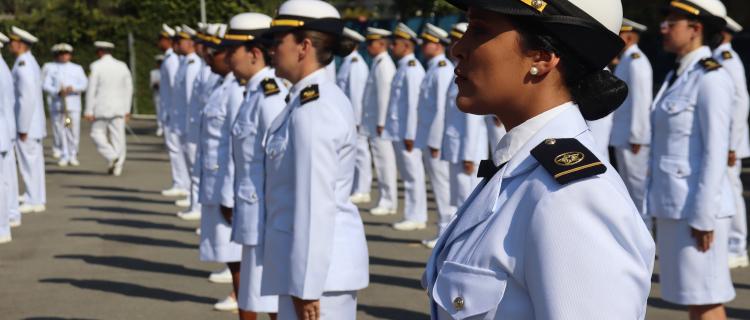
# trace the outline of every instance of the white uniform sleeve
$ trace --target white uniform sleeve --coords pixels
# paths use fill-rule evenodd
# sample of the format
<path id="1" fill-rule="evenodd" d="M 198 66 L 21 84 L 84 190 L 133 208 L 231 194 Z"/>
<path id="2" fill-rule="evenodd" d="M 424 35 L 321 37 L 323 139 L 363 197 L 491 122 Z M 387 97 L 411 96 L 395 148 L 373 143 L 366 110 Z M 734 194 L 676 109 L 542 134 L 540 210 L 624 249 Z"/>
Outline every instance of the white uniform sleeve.
<path id="1" fill-rule="evenodd" d="M 631 110 L 632 114 L 631 128 L 630 129 L 631 135 L 628 141 L 632 144 L 646 145 L 650 144 L 651 135 L 650 116 L 653 93 L 652 76 L 652 68 L 646 57 L 642 57 L 630 64 L 631 82 L 628 89 L 632 91 L 632 106 Z"/>
<path id="2" fill-rule="evenodd" d="M 60 90 L 59 84 L 55 79 L 55 72 L 51 72 L 47 71 L 48 72 L 44 72 L 44 77 L 42 83 L 42 87 L 45 93 L 51 96 L 57 96 Z"/>
<path id="3" fill-rule="evenodd" d="M 387 116 L 391 86 L 395 73 L 395 69 L 390 61 L 381 61 L 378 66 L 380 70 L 376 80 L 377 90 L 378 119 L 377 126 L 384 128 Z M 388 57 L 384 57 L 383 60 L 391 58 Z"/>
<path id="4" fill-rule="evenodd" d="M 221 205 L 226 207 L 233 208 L 235 204 L 234 189 L 235 168 L 233 152 L 233 145 L 231 139 L 233 126 L 239 112 L 241 106 L 244 100 L 243 92 L 244 88 L 235 82 L 230 85 L 229 92 L 230 96 L 228 100 L 227 113 L 227 118 L 224 124 L 223 131 L 228 141 L 228 151 L 226 156 L 228 169 L 225 172 L 221 189 Z"/>
<path id="5" fill-rule="evenodd" d="M 124 111 L 120 114 L 129 114 L 131 110 L 132 105 L 133 93 L 133 85 L 131 73 L 124 63 L 122 64 L 123 68 L 123 105 Z"/>
<path id="6" fill-rule="evenodd" d="M 74 70 L 73 80 L 70 85 L 76 93 L 81 93 L 86 90 L 88 83 L 84 70 L 81 66 L 75 66 Z"/>
<path id="7" fill-rule="evenodd" d="M 405 87 L 406 91 L 408 104 L 407 109 L 407 114 L 405 136 L 405 140 L 415 140 L 418 122 L 418 109 L 420 90 L 421 84 L 424 78 L 424 72 L 411 72 L 407 69 L 405 80 L 407 82 Z M 419 68 L 419 66 L 414 67 L 407 67 L 410 68 Z"/>
<path id="8" fill-rule="evenodd" d="M 440 149 L 442 146 L 442 142 L 445 124 L 445 112 L 448 89 L 453 78 L 453 68 L 451 64 L 447 66 L 439 67 L 440 68 L 437 74 L 435 89 L 435 100 L 436 104 L 435 108 L 435 116 L 430 126 L 427 143 L 428 146 L 434 149 Z"/>
<path id="9" fill-rule="evenodd" d="M 361 126 L 362 117 L 363 99 L 364 91 L 369 72 L 364 62 L 357 62 L 351 64 L 351 73 L 349 79 L 350 98 L 355 115 L 356 124 Z M 385 109 L 387 113 L 388 98 L 386 98 L 386 105 Z"/>
<path id="10" fill-rule="evenodd" d="M 18 105 L 17 125 L 17 131 L 20 133 L 28 133 L 31 127 L 33 117 L 37 109 L 35 105 L 35 101 L 33 92 L 35 87 L 33 78 L 28 66 L 20 66 L 21 69 L 16 72 L 17 76 L 15 80 L 16 106 Z"/>
<path id="11" fill-rule="evenodd" d="M 90 73 L 88 83 L 88 87 L 86 91 L 85 108 L 84 114 L 89 116 L 93 116 L 95 111 L 96 100 L 99 77 L 96 66 L 93 63 L 90 67 Z"/>
<path id="12" fill-rule="evenodd" d="M 733 114 L 731 124 L 731 137 L 730 150 L 735 151 L 741 149 L 741 145 L 746 137 L 741 136 L 745 133 L 744 127 L 748 126 L 748 116 L 750 112 L 750 99 L 748 95 L 748 90 L 744 70 L 741 63 L 737 62 L 737 67 L 730 67 L 724 68 L 731 76 L 735 86 L 735 98 L 736 103 L 732 111 Z"/>

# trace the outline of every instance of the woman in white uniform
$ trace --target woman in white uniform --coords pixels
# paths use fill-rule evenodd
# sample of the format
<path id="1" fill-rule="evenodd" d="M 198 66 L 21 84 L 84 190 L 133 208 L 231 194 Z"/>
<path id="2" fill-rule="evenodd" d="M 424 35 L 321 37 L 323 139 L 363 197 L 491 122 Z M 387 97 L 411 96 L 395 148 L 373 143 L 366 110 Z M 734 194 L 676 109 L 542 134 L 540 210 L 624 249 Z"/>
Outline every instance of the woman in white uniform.
<path id="1" fill-rule="evenodd" d="M 231 213 L 234 206 L 234 165 L 230 142 L 231 128 L 243 98 L 243 89 L 234 76 L 225 60 L 227 50 L 214 42 L 210 48 L 208 61 L 214 73 L 222 76 L 211 91 L 202 115 L 201 130 L 197 154 L 196 167 L 200 172 L 199 199 L 201 206 L 200 261 L 227 263 L 232 274 L 234 289 L 233 294 L 217 304 L 215 308 L 220 309 L 227 305 L 236 306 L 236 294 L 238 290 L 241 254 L 242 250 L 240 245 L 231 241 Z M 222 25 L 218 30 L 217 39 L 221 40 L 226 30 L 226 25 Z"/>
<path id="2" fill-rule="evenodd" d="M 674 0 L 665 9 L 666 18 L 661 27 L 664 50 L 677 55 L 677 63 L 674 70 L 668 74 L 654 101 L 652 109 L 652 137 L 650 167 L 651 176 L 647 188 L 648 213 L 656 218 L 657 240 L 660 268 L 661 295 L 665 301 L 687 306 L 691 319 L 727 319 L 723 305 L 735 297 L 727 260 L 728 231 L 732 216 L 735 212 L 731 186 L 727 173 L 727 156 L 729 149 L 732 106 L 734 87 L 730 76 L 712 56 L 711 48 L 717 47 L 722 39 L 720 33 L 725 24 L 726 9 L 719 0 Z"/>
<path id="3" fill-rule="evenodd" d="M 266 216 L 264 265 L 261 294 L 279 295 L 278 318 L 282 320 L 301 319 L 356 319 L 357 291 L 368 286 L 368 253 L 362 220 L 356 207 L 350 200 L 354 174 L 357 136 L 354 112 L 345 94 L 327 75 L 324 67 L 332 61 L 334 52 L 341 53 L 337 48 L 343 27 L 338 11 L 327 2 L 310 0 L 290 0 L 281 5 L 271 28 L 274 38 L 272 49 L 276 75 L 293 82 L 286 107 L 271 125 L 266 142 L 265 175 L 265 192 Z"/>
<path id="4" fill-rule="evenodd" d="M 617 172 L 593 152 L 597 145 L 585 121 L 603 118 L 620 105 L 627 95 L 627 85 L 603 69 L 620 51 L 624 44 L 618 35 L 622 19 L 621 0 L 495 0 L 448 0 L 453 4 L 468 11 L 469 29 L 451 50 L 457 61 L 458 107 L 463 111 L 480 115 L 495 114 L 509 130 L 494 150 L 491 161 L 480 162 L 479 176 L 485 178 L 459 210 L 455 218 L 438 241 L 426 267 L 423 282 L 431 301 L 432 319 L 644 319 L 654 258 L 654 243 Z"/>

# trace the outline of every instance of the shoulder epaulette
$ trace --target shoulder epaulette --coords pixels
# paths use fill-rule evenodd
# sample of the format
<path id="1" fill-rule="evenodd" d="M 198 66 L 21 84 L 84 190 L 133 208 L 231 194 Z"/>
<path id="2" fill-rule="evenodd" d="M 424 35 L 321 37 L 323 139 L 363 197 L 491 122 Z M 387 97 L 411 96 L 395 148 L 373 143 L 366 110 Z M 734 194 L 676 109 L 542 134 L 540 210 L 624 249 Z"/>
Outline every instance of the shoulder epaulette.
<path id="1" fill-rule="evenodd" d="M 641 57 L 640 53 L 636 52 L 633 53 L 629 56 L 633 59 L 639 59 Z"/>
<path id="2" fill-rule="evenodd" d="M 352 63 L 357 62 L 358 62 L 358 58 L 357 57 L 353 57 L 351 60 Z"/>
<path id="3" fill-rule="evenodd" d="M 700 65 L 707 71 L 713 71 L 718 69 L 722 67 L 722 66 L 719 62 L 712 58 L 705 58 L 700 60 Z"/>
<path id="4" fill-rule="evenodd" d="M 731 52 L 729 51 L 723 51 L 722 53 L 722 57 L 724 60 L 728 60 L 733 58 L 733 56 Z"/>
<path id="5" fill-rule="evenodd" d="M 447 66 L 447 62 L 444 60 L 442 60 L 438 62 L 438 66 L 440 67 L 444 67 Z"/>
<path id="6" fill-rule="evenodd" d="M 18 65 L 19 66 L 24 66 L 25 64 L 25 60 L 24 62 L 23 60 L 19 62 Z"/>
<path id="7" fill-rule="evenodd" d="M 411 60 L 408 62 L 408 66 L 410 67 L 412 67 L 416 66 L 416 60 Z"/>
<path id="8" fill-rule="evenodd" d="M 552 175 L 557 182 L 563 185 L 573 181 L 591 177 L 606 172 L 606 166 L 588 149 L 576 139 L 572 138 L 566 138 L 564 139 L 547 139 L 541 143 L 531 151 L 532 156 Z"/>
<path id="9" fill-rule="evenodd" d="M 280 93 L 280 89 L 276 81 L 272 78 L 266 78 L 260 82 L 265 96 L 269 96 Z"/>
<path id="10" fill-rule="evenodd" d="M 314 84 L 307 87 L 301 91 L 300 105 L 303 105 L 311 101 L 317 100 L 320 96 L 318 84 Z"/>
<path id="11" fill-rule="evenodd" d="M 195 61 L 196 60 L 190 59 L 188 62 L 188 64 L 193 64 Z"/>

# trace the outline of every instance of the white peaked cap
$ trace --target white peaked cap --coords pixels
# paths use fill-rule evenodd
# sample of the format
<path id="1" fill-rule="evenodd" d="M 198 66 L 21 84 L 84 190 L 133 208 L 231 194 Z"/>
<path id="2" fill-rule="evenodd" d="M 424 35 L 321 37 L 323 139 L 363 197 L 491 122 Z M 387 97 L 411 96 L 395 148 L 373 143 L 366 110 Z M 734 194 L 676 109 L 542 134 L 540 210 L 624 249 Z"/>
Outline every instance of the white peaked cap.
<path id="1" fill-rule="evenodd" d="M 372 27 L 368 27 L 367 30 L 367 34 L 366 39 L 369 40 L 376 40 L 381 39 L 385 37 L 390 37 L 392 34 L 392 32 L 384 29 L 376 28 Z"/>
<path id="2" fill-rule="evenodd" d="M 38 42 L 38 38 L 34 36 L 30 33 L 26 31 L 15 26 L 11 26 L 11 39 L 15 38 L 22 41 L 33 44 L 34 43 Z"/>
<path id="3" fill-rule="evenodd" d="M 114 49 L 115 47 L 115 45 L 113 43 L 104 41 L 96 41 L 95 40 L 94 45 L 96 48 L 105 49 Z"/>
<path id="4" fill-rule="evenodd" d="M 260 13 L 242 13 L 234 16 L 230 21 L 228 27 L 231 30 L 248 30 L 269 29 L 272 19 L 272 18 L 264 14 Z"/>
<path id="5" fill-rule="evenodd" d="M 166 24 L 162 24 L 161 31 L 161 35 L 165 37 L 174 37 L 176 33 L 176 31 L 171 27 Z"/>
<path id="6" fill-rule="evenodd" d="M 10 41 L 10 39 L 6 35 L 1 32 L 0 33 L 0 44 L 2 43 L 6 43 Z"/>
<path id="7" fill-rule="evenodd" d="M 458 39 L 462 38 L 464 34 L 468 28 L 468 23 L 464 22 L 461 22 L 454 25 L 450 33 L 451 36 Z"/>
<path id="8" fill-rule="evenodd" d="M 430 23 L 426 23 L 423 29 L 423 32 L 421 36 L 425 40 L 437 43 L 440 42 L 444 42 L 448 41 L 448 32 Z"/>
<path id="9" fill-rule="evenodd" d="M 354 30 L 346 27 L 344 27 L 343 31 L 343 35 L 347 38 L 357 42 L 362 42 L 366 40 L 364 36 L 361 35 L 361 34 Z"/>
<path id="10" fill-rule="evenodd" d="M 340 18 L 340 14 L 336 8 L 327 2 L 316 0 L 290 0 L 283 3 L 278 10 L 278 16 L 295 16 L 320 19 L 321 18 Z"/>
<path id="11" fill-rule="evenodd" d="M 620 31 L 623 32 L 627 31 L 644 32 L 648 30 L 647 26 L 644 25 L 631 20 L 626 18 L 623 18 L 622 26 Z"/>
<path id="12" fill-rule="evenodd" d="M 735 33 L 737 33 L 741 32 L 744 28 L 737 22 L 733 19 L 731 17 L 727 16 L 725 19 L 727 20 L 727 29 Z"/>

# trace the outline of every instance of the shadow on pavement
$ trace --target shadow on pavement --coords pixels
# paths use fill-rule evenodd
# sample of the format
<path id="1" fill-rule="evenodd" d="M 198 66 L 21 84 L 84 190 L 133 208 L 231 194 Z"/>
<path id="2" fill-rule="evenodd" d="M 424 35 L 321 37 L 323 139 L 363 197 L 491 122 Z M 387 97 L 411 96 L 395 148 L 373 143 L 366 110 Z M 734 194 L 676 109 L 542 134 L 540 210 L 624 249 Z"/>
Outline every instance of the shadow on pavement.
<path id="1" fill-rule="evenodd" d="M 163 204 L 174 205 L 175 200 L 160 200 L 150 199 L 141 197 L 126 195 L 71 195 L 68 197 L 75 198 L 88 198 L 98 200 L 106 200 L 126 202 L 144 203 Z"/>
<path id="2" fill-rule="evenodd" d="M 129 208 L 122 207 L 106 206 L 67 206 L 64 208 L 71 209 L 84 209 L 92 211 L 99 211 L 104 212 L 119 213 L 131 215 L 147 215 L 170 216 L 175 216 L 175 214 L 145 210 Z"/>
<path id="3" fill-rule="evenodd" d="M 78 221 L 95 222 L 99 224 L 140 229 L 168 230 L 177 231 L 181 231 L 193 233 L 195 232 L 195 227 L 183 227 L 172 224 L 161 223 L 157 223 L 139 220 L 125 219 L 92 218 L 72 218 L 71 221 Z"/>
<path id="4" fill-rule="evenodd" d="M 127 270 L 151 272 L 202 278 L 206 278 L 210 272 L 197 269 L 187 268 L 182 265 L 158 262 L 135 258 L 119 256 L 103 256 L 81 255 L 56 255 L 55 258 L 60 259 L 81 260 L 88 264 L 100 265 L 125 269 Z"/>
<path id="5" fill-rule="evenodd" d="M 407 310 L 390 307 L 371 306 L 365 305 L 358 305 L 358 310 L 363 312 L 374 317 L 384 319 L 407 319 L 411 320 L 430 319 L 429 315 L 423 313 Z"/>
<path id="6" fill-rule="evenodd" d="M 370 265 L 380 265 L 397 267 L 412 268 L 418 268 L 423 269 L 427 263 L 423 262 L 419 262 L 399 260 L 394 259 L 377 257 L 371 256 L 369 259 Z"/>
<path id="7" fill-rule="evenodd" d="M 366 238 L 368 242 L 373 241 L 379 242 L 396 243 L 400 243 L 409 244 L 420 243 L 418 242 L 420 241 L 411 239 L 393 238 L 387 237 L 379 235 L 366 235 Z"/>
<path id="8" fill-rule="evenodd" d="M 102 186 L 80 185 L 63 185 L 62 188 L 76 188 L 84 190 L 105 191 L 121 192 L 140 193 L 155 193 L 153 192 L 139 189 L 122 187 L 108 186 Z"/>
<path id="9" fill-rule="evenodd" d="M 99 172 L 95 171 L 91 171 L 71 169 L 61 169 L 49 168 L 44 172 L 48 175 L 64 174 L 67 175 L 80 175 L 103 176 L 108 176 L 108 174 L 104 171 Z M 53 165 L 51 166 L 55 166 L 57 165 Z"/>
<path id="10" fill-rule="evenodd" d="M 214 298 L 198 296 L 164 289 L 147 287 L 135 284 L 105 280 L 82 280 L 66 278 L 49 278 L 38 280 L 42 283 L 69 284 L 75 287 L 83 289 L 95 290 L 103 292 L 114 293 L 130 297 L 137 297 L 174 302 L 192 302 L 204 304 L 212 304 L 216 302 Z"/>
<path id="11" fill-rule="evenodd" d="M 370 282 L 375 283 L 393 286 L 403 287 L 416 289 L 423 290 L 421 285 L 421 281 L 417 279 L 413 279 L 409 278 L 394 276 L 387 275 L 371 274 L 370 277 Z"/>
<path id="12" fill-rule="evenodd" d="M 23 320 L 95 320 L 97 319 L 81 318 L 76 317 L 74 318 L 70 318 L 54 317 L 40 316 L 36 316 L 38 317 L 33 317 L 23 318 Z"/>
<path id="13" fill-rule="evenodd" d="M 141 162 L 165 162 L 169 161 L 168 159 L 164 158 L 158 158 L 138 157 L 128 157 L 127 159 L 128 161 Z"/>
<path id="14" fill-rule="evenodd" d="M 167 247 L 176 248 L 196 250 L 199 245 L 174 240 L 162 239 L 149 237 L 129 235 L 99 234 L 95 233 L 69 233 L 65 236 L 76 237 L 83 237 L 98 238 L 105 240 L 133 244 Z"/>

